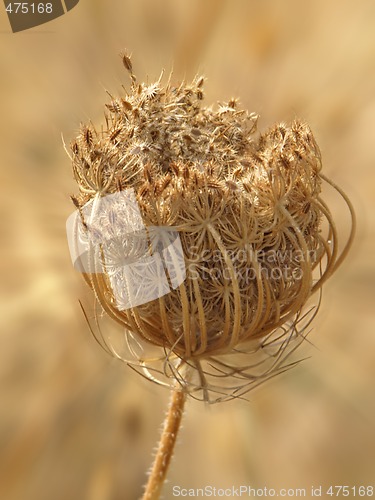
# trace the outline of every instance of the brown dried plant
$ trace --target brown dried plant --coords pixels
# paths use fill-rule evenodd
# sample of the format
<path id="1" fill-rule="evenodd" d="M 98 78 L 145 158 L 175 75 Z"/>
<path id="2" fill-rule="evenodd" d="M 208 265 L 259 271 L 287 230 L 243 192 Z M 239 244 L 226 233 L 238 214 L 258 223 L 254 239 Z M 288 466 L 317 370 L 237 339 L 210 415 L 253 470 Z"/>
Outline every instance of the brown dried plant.
<path id="1" fill-rule="evenodd" d="M 125 328 L 129 348 L 138 359 L 126 359 L 130 365 L 152 380 L 177 387 L 166 426 L 178 426 L 185 394 L 211 402 L 242 396 L 253 387 L 296 364 L 289 356 L 305 338 L 318 306 L 303 312 L 308 300 L 337 268 L 347 253 L 354 235 L 354 212 L 346 195 L 322 173 L 321 154 L 310 128 L 297 119 L 291 125 L 277 124 L 264 133 L 257 133 L 257 116 L 239 108 L 235 98 L 214 108 L 202 106 L 204 77 L 197 77 L 191 82 L 173 86 L 170 79 L 163 86 L 162 77 L 153 84 L 137 83 L 129 55 L 123 54 L 123 62 L 131 77 L 131 87 L 123 96 L 114 98 L 106 105 L 105 126 L 99 131 L 91 124 L 83 125 L 78 137 L 71 145 L 74 176 L 79 186 L 79 195 L 73 199 L 79 211 L 91 201 L 130 188 L 134 189 L 145 226 L 162 226 L 178 232 L 184 253 L 186 278 L 179 287 L 157 299 L 125 310 L 119 310 L 111 283 L 106 273 L 84 273 L 85 278 L 105 313 Z M 323 182 L 330 184 L 342 197 L 349 208 L 352 224 L 349 238 L 339 254 L 338 236 L 333 217 L 321 194 Z M 167 439 L 158 455 L 166 463 L 162 474 L 158 465 L 155 478 L 144 498 L 158 498 L 167 463 L 165 449 L 172 449 L 176 432 L 171 444 Z M 160 350 L 151 357 L 139 350 L 141 343 L 154 345 Z M 115 351 L 102 335 L 101 341 L 108 350 Z"/>

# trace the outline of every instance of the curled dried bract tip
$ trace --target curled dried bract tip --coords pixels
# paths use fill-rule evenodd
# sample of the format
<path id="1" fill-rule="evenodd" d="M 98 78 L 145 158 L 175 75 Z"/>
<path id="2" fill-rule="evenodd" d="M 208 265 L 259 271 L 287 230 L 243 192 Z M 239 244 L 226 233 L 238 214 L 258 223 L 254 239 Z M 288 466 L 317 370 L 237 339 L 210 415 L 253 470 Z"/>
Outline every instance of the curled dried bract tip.
<path id="1" fill-rule="evenodd" d="M 99 245 L 101 251 L 92 251 L 85 277 L 105 312 L 126 329 L 129 348 L 136 358 L 130 364 L 151 379 L 168 384 L 176 380 L 194 397 L 214 401 L 243 395 L 248 389 L 293 365 L 288 356 L 304 338 L 316 308 L 307 315 L 302 311 L 306 303 L 338 266 L 346 255 L 354 235 L 354 213 L 350 202 L 343 192 L 323 175 L 320 150 L 308 125 L 298 120 L 288 125 L 281 123 L 260 134 L 256 132 L 257 116 L 242 109 L 234 98 L 216 108 L 202 106 L 204 77 L 197 77 L 190 83 L 163 86 L 160 78 L 155 84 L 134 84 L 126 96 L 113 99 L 107 106 L 106 127 L 99 132 L 91 125 L 83 126 L 80 135 L 72 145 L 73 169 L 79 188 L 80 212 L 91 206 L 91 220 L 96 209 L 100 228 L 113 236 L 109 243 Z M 119 233 L 124 211 L 120 202 L 111 208 L 111 215 L 98 208 L 100 201 L 120 191 L 133 192 L 143 228 L 163 228 L 163 239 L 170 230 L 177 235 L 183 257 L 183 278 L 176 286 L 176 265 L 182 263 L 176 246 L 166 255 L 162 240 L 152 243 L 149 236 L 143 255 L 151 256 L 156 249 L 166 272 L 164 289 L 160 291 L 160 277 L 146 258 L 134 265 L 140 246 Z M 338 236 L 333 216 L 321 195 L 323 181 L 332 185 L 348 204 L 352 222 L 350 236 L 340 255 L 338 248 Z M 140 292 L 129 288 L 129 272 L 133 272 L 132 286 L 146 287 L 153 292 L 149 301 L 130 303 L 125 295 Z M 149 357 L 143 351 L 142 343 L 157 347 L 158 352 Z M 118 257 L 133 257 L 132 268 L 118 264 Z M 132 74 L 131 58 L 124 53 L 123 61 L 127 70 Z M 118 353 L 103 337 L 102 341 L 110 351 Z"/>

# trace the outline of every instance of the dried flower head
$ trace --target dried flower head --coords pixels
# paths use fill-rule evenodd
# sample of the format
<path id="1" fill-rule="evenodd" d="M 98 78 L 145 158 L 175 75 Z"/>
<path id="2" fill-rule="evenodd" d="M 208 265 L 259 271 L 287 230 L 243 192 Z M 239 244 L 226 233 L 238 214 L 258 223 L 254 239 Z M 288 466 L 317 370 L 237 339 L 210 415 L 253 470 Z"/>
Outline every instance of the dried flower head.
<path id="1" fill-rule="evenodd" d="M 125 238 L 113 229 L 126 219 L 121 202 L 101 211 L 106 216 L 97 218 L 99 232 L 105 227 L 112 240 L 107 252 L 95 252 L 91 258 L 94 265 L 83 274 L 104 311 L 125 328 L 130 350 L 139 358 L 128 362 L 152 379 L 167 383 L 176 379 L 195 397 L 216 401 L 243 394 L 255 385 L 294 364 L 288 360 L 289 355 L 303 339 L 316 308 L 307 315 L 301 312 L 307 301 L 337 267 L 347 252 L 353 233 L 339 257 L 337 233 L 331 213 L 321 197 L 322 181 L 329 182 L 322 173 L 321 154 L 312 133 L 307 125 L 296 119 L 291 125 L 277 124 L 261 135 L 256 132 L 257 116 L 239 108 L 235 98 L 214 108 L 202 106 L 204 77 L 196 77 L 191 83 L 172 86 L 169 80 L 164 86 L 161 78 L 153 84 L 137 83 L 129 55 L 123 55 L 124 65 L 131 74 L 131 90 L 107 103 L 106 126 L 99 131 L 91 124 L 82 126 L 79 136 L 71 145 L 74 175 L 79 187 L 79 195 L 74 199 L 86 228 L 90 218 L 84 210 L 88 206 L 92 212 L 106 196 L 132 189 L 145 227 L 160 227 L 178 234 L 183 254 L 185 274 L 183 281 L 150 301 L 126 307 L 119 307 L 118 288 L 127 293 L 126 281 L 119 270 L 123 252 L 136 259 L 140 249 L 129 236 Z M 159 347 L 159 353 L 149 358 L 139 349 L 142 342 Z M 331 183 L 345 199 L 353 218 L 352 206 L 342 191 Z M 147 279 L 147 269 L 139 273 L 139 281 Z M 142 251 L 148 253 L 152 245 L 149 239 Z M 174 276 L 169 275 L 168 282 L 170 286 Z M 101 273 L 95 263 L 100 260 Z"/>

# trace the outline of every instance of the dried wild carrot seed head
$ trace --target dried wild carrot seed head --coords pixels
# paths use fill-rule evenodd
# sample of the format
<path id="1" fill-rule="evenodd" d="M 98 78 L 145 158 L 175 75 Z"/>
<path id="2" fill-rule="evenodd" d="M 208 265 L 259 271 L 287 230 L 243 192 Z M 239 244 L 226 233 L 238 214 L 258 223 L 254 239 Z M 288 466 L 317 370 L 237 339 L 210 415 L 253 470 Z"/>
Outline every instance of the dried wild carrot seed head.
<path id="1" fill-rule="evenodd" d="M 190 84 L 162 85 L 161 80 L 149 85 L 137 83 L 130 67 L 132 82 L 130 91 L 106 105 L 106 126 L 99 132 L 91 124 L 83 125 L 79 137 L 71 145 L 74 175 L 79 187 L 79 195 L 74 199 L 85 231 L 90 231 L 91 244 L 98 237 L 83 273 L 105 312 L 126 329 L 127 338 L 135 352 L 141 340 L 160 348 L 159 355 L 150 359 L 138 353 L 139 363 L 131 362 L 151 379 L 177 379 L 194 396 L 210 400 L 210 393 L 217 393 L 215 401 L 243 394 L 253 385 L 287 368 L 286 360 L 289 354 L 303 338 L 302 309 L 306 302 L 340 263 L 347 249 L 338 258 L 336 229 L 330 211 L 320 196 L 323 179 L 320 151 L 308 126 L 297 120 L 290 125 L 279 124 L 262 134 L 256 134 L 257 115 L 239 109 L 235 99 L 214 108 L 202 106 L 204 78 L 198 77 Z M 150 256 L 158 249 L 160 255 L 177 237 L 179 245 L 169 252 L 169 268 L 164 266 L 164 290 L 159 289 L 146 301 L 126 301 L 126 295 L 131 293 L 126 272 L 127 265 L 133 265 L 132 293 L 136 297 L 140 287 L 160 287 L 160 278 L 144 259 L 137 269 L 133 264 L 144 255 Z M 132 236 L 123 228 L 130 223 L 139 217 L 145 229 L 163 229 L 162 236 L 137 238 L 139 226 L 132 225 Z M 132 197 L 122 198 L 120 193 L 132 193 Z M 181 280 L 174 283 L 179 267 Z"/>

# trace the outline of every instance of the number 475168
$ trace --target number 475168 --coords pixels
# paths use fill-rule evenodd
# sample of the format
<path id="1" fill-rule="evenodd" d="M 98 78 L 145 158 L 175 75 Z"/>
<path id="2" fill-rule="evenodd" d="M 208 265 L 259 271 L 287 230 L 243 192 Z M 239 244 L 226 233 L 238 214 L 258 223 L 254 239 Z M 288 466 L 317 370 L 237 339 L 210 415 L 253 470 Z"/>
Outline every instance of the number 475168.
<path id="1" fill-rule="evenodd" d="M 6 7 L 6 11 L 11 14 L 20 14 L 37 13 L 42 14 L 44 13 L 51 14 L 53 8 L 51 3 L 42 3 L 14 2 L 10 2 Z"/>
<path id="2" fill-rule="evenodd" d="M 337 486 L 330 486 L 326 493 L 327 495 L 336 497 L 341 496 L 348 496 L 369 497 L 374 495 L 374 486 L 351 486 L 353 487 L 345 486 L 341 486 L 335 485 Z"/>

